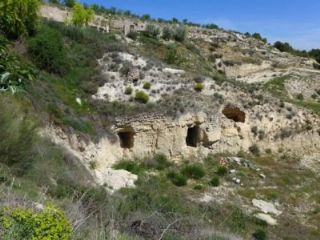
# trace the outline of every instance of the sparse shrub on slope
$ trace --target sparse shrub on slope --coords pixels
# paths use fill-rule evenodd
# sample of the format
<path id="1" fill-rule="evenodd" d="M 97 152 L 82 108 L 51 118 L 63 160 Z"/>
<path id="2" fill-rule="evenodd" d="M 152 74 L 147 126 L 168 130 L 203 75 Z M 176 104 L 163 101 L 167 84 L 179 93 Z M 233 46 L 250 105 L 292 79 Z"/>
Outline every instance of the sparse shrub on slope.
<path id="1" fill-rule="evenodd" d="M 148 24 L 146 27 L 145 34 L 150 37 L 153 38 L 157 38 L 160 34 L 160 28 L 156 25 L 152 24 Z"/>
<path id="2" fill-rule="evenodd" d="M 149 95 L 143 91 L 138 91 L 137 93 L 136 91 L 135 98 L 135 99 L 137 102 L 146 103 L 149 101 Z"/>
<path id="3" fill-rule="evenodd" d="M 63 74 L 67 72 L 68 66 L 66 58 L 66 51 L 64 47 L 62 36 L 59 32 L 53 29 L 46 27 L 42 27 L 37 35 L 29 40 L 28 45 L 28 51 L 32 59 L 36 65 L 40 68 L 49 72 L 59 74 Z"/>
<path id="4" fill-rule="evenodd" d="M 176 41 L 183 42 L 185 40 L 187 33 L 186 27 L 184 26 L 180 26 L 174 29 L 174 38 Z"/>
<path id="5" fill-rule="evenodd" d="M 15 105 L 11 103 L 10 99 L 3 96 L 0 100 L 0 163 L 5 164 L 14 168 L 16 172 L 21 174 L 29 168 L 32 164 L 34 160 L 36 153 L 35 149 L 37 142 L 37 137 L 35 129 L 35 124 L 24 115 L 23 116 L 19 109 L 15 109 Z"/>
<path id="6" fill-rule="evenodd" d="M 38 17 L 38 11 L 40 4 L 40 0 L 2 0 L 0 3 L 0 31 L 4 32 L 9 38 L 16 38 L 22 35 L 28 35 L 33 34 L 36 28 L 37 21 Z"/>
<path id="7" fill-rule="evenodd" d="M 174 185 L 179 186 L 183 186 L 187 185 L 187 177 L 182 174 L 179 173 L 174 171 L 170 171 L 167 175 L 168 179 L 170 179 L 170 180 Z"/>
<path id="8" fill-rule="evenodd" d="M 188 165 L 182 168 L 181 173 L 185 176 L 189 178 L 198 179 L 200 179 L 204 177 L 205 175 L 205 171 L 201 165 L 193 164 L 192 165 Z"/>
<path id="9" fill-rule="evenodd" d="M 167 26 L 163 28 L 162 33 L 162 37 L 163 39 L 168 41 L 169 40 L 173 39 L 174 35 L 174 33 L 172 29 L 173 28 L 171 28 Z"/>

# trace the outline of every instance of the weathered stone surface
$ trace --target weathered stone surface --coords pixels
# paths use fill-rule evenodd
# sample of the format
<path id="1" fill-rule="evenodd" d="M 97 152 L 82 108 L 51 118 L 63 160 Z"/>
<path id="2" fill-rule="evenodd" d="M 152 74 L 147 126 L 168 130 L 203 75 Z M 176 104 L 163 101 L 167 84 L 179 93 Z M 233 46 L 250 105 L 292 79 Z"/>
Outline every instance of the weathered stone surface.
<path id="1" fill-rule="evenodd" d="M 276 215 L 280 215 L 282 212 L 276 209 L 276 208 L 273 203 L 267 202 L 262 200 L 254 199 L 253 198 L 252 203 L 253 205 L 258 208 L 265 213 L 271 213 Z"/>
<path id="2" fill-rule="evenodd" d="M 268 224 L 272 226 L 277 225 L 277 220 L 275 219 L 269 215 L 264 213 L 259 213 L 255 215 L 255 217 L 261 220 L 266 222 Z"/>

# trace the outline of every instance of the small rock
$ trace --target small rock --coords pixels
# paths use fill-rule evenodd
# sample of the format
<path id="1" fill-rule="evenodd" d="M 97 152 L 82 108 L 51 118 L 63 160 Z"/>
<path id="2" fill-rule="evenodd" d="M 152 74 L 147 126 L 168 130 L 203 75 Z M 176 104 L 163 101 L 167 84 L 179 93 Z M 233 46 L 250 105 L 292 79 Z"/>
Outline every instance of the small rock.
<path id="1" fill-rule="evenodd" d="M 76 98 L 76 102 L 80 105 L 82 105 L 82 102 L 80 98 Z"/>
<path id="2" fill-rule="evenodd" d="M 271 213 L 276 215 L 280 215 L 282 212 L 276 209 L 273 203 L 270 203 L 262 200 L 254 199 L 253 198 L 252 203 L 253 205 L 261 210 L 262 212 L 267 213 Z"/>
<path id="3" fill-rule="evenodd" d="M 267 178 L 266 177 L 265 175 L 261 173 L 261 174 L 258 175 L 263 179 Z"/>
<path id="4" fill-rule="evenodd" d="M 261 220 L 266 222 L 268 224 L 272 226 L 277 225 L 277 220 L 270 216 L 270 215 L 262 213 L 259 213 L 255 215 L 255 217 Z"/>
<path id="5" fill-rule="evenodd" d="M 232 174 L 236 172 L 236 170 L 235 169 L 231 169 L 230 172 Z"/>

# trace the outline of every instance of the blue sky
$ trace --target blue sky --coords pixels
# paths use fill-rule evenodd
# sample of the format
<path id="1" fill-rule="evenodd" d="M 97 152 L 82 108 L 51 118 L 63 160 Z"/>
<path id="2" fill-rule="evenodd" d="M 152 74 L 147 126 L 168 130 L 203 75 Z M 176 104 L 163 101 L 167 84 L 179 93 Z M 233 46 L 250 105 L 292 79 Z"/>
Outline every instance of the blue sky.
<path id="1" fill-rule="evenodd" d="M 278 40 L 287 41 L 297 48 L 302 49 L 320 48 L 320 0 L 195 0 L 100 0 L 82 0 L 82 2 L 90 3 L 95 3 L 109 7 L 114 7 L 125 10 L 129 10 L 138 14 L 149 14 L 156 18 L 163 18 L 170 19 L 174 17 L 181 19 L 185 18 L 192 22 L 205 23 L 215 23 L 224 28 L 245 32 L 259 32 L 271 42 Z"/>

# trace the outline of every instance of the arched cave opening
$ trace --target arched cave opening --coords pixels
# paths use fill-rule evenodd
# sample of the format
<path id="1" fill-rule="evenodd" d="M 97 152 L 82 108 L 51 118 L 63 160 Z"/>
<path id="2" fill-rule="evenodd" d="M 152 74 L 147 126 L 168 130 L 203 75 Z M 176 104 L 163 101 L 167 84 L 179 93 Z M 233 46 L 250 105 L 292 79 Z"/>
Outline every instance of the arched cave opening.
<path id="1" fill-rule="evenodd" d="M 187 131 L 187 133 L 186 142 L 187 146 L 193 147 L 197 147 L 200 139 L 200 127 L 198 125 L 194 125 L 196 126 L 189 127 Z"/>
<path id="2" fill-rule="evenodd" d="M 232 120 L 236 122 L 240 122 L 244 123 L 246 117 L 245 112 L 241 111 L 238 107 L 232 106 L 225 106 L 222 112 L 227 118 Z"/>
<path id="3" fill-rule="evenodd" d="M 128 149 L 133 148 L 134 144 L 134 132 L 131 130 L 129 130 L 125 129 L 127 130 L 122 130 L 118 132 L 118 135 L 120 140 L 120 144 L 121 148 Z"/>

